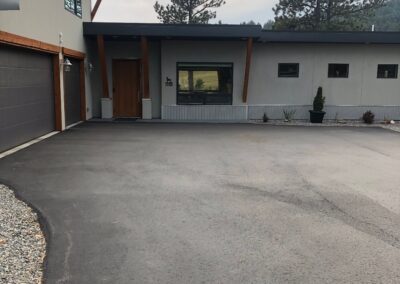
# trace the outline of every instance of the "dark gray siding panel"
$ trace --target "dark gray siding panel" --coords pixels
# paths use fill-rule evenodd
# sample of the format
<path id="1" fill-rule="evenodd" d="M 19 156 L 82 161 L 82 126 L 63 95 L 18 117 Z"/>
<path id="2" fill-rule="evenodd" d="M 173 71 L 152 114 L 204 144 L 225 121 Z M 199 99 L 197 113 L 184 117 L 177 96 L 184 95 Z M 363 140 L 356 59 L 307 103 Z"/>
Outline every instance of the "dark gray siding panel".
<path id="1" fill-rule="evenodd" d="M 52 56 L 23 49 L 1 45 L 0 48 L 0 152 L 8 149 L 55 130 L 54 96 L 52 65 Z"/>
<path id="2" fill-rule="evenodd" d="M 72 64 L 69 72 L 64 72 L 64 89 L 65 103 L 66 121 L 66 125 L 68 126 L 77 122 L 81 121 L 80 112 L 81 107 L 80 98 L 80 62 L 77 60 L 69 59 Z"/>

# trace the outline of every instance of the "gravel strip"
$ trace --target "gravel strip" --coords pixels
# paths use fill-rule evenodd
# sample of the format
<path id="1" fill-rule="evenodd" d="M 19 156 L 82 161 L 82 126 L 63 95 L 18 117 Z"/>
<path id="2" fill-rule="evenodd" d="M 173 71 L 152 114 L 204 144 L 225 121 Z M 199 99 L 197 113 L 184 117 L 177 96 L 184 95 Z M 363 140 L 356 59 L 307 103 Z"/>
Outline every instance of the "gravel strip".
<path id="1" fill-rule="evenodd" d="M 255 120 L 251 123 L 260 124 L 280 126 L 296 126 L 319 127 L 363 127 L 368 128 L 374 127 L 374 128 L 378 127 L 390 130 L 397 132 L 400 132 L 400 123 L 396 121 L 396 124 L 386 124 L 382 123 L 366 124 L 360 121 L 348 120 L 350 121 L 342 121 L 338 122 L 329 120 L 325 121 L 321 124 L 313 124 L 306 120 L 295 120 L 288 122 L 283 121 L 285 120 L 271 120 L 265 123 L 260 120 Z"/>
<path id="2" fill-rule="evenodd" d="M 13 192 L 7 187 L 0 185 L 0 283 L 5 283 L 9 284 L 16 283 L 41 283 L 43 274 L 43 263 L 45 255 L 46 245 L 45 239 L 40 227 L 36 213 L 24 203 L 16 198 Z"/>

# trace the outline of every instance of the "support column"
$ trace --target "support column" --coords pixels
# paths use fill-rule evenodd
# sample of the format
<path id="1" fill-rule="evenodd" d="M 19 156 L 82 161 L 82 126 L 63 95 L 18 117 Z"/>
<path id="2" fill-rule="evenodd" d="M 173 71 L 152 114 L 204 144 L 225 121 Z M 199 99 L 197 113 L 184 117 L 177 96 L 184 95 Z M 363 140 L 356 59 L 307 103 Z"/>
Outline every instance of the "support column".
<path id="1" fill-rule="evenodd" d="M 99 60 L 102 84 L 102 97 L 103 97 L 101 102 L 102 114 L 102 118 L 105 119 L 111 119 L 113 116 L 113 104 L 111 99 L 110 98 L 109 93 L 109 89 L 106 58 L 105 52 L 105 48 L 104 39 L 103 35 L 98 35 L 97 37 L 98 51 Z"/>
<path id="2" fill-rule="evenodd" d="M 142 102 L 142 118 L 145 119 L 151 120 L 152 118 L 152 101 L 150 97 L 149 78 L 149 51 L 148 40 L 145 36 L 141 36 L 141 62 L 142 66 L 141 70 L 142 78 L 142 95 L 143 93 Z"/>
<path id="3" fill-rule="evenodd" d="M 246 65 L 245 68 L 244 84 L 243 91 L 243 103 L 247 103 L 248 93 L 248 89 L 250 74 L 251 63 L 252 59 L 253 47 L 253 38 L 248 38 L 247 43 Z"/>

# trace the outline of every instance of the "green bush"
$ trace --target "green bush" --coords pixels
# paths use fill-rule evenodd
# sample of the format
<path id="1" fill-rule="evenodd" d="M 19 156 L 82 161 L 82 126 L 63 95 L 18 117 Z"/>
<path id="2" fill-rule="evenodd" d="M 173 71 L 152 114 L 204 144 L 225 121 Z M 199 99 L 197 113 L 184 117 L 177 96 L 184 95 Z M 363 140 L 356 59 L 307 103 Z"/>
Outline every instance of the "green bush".
<path id="1" fill-rule="evenodd" d="M 313 102 L 313 110 L 317 112 L 322 112 L 324 108 L 325 101 L 325 97 L 323 96 L 323 92 L 322 87 L 319 87 L 316 95 Z"/>
<path id="2" fill-rule="evenodd" d="M 373 124 L 374 122 L 375 116 L 373 112 L 369 110 L 370 111 L 368 111 L 364 113 L 362 118 L 365 123 L 368 124 Z"/>

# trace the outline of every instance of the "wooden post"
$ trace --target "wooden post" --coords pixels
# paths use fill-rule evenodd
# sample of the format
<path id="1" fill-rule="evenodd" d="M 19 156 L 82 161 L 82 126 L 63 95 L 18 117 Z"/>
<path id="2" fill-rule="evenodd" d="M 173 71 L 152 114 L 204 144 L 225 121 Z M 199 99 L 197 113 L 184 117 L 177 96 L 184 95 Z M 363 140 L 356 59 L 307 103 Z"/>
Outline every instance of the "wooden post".
<path id="1" fill-rule="evenodd" d="M 103 0 L 97 0 L 93 9 L 91 13 L 91 18 L 92 22 L 95 17 L 99 7 L 102 1 Z"/>
<path id="2" fill-rule="evenodd" d="M 243 103 L 247 103 L 248 93 L 248 89 L 250 74 L 250 70 L 252 58 L 253 48 L 253 38 L 248 38 L 247 45 L 246 65 L 245 68 L 244 84 L 243 91 Z"/>
<path id="3" fill-rule="evenodd" d="M 105 52 L 104 39 L 103 35 L 98 35 L 97 38 L 98 47 L 98 51 L 101 73 L 102 82 L 103 88 L 103 98 L 109 98 L 109 89 L 107 72 L 107 68 Z"/>
<path id="4" fill-rule="evenodd" d="M 147 99 L 150 98 L 149 89 L 149 58 L 148 41 L 146 37 L 142 36 L 141 39 L 141 53 L 142 73 L 143 93 L 143 98 Z"/>

